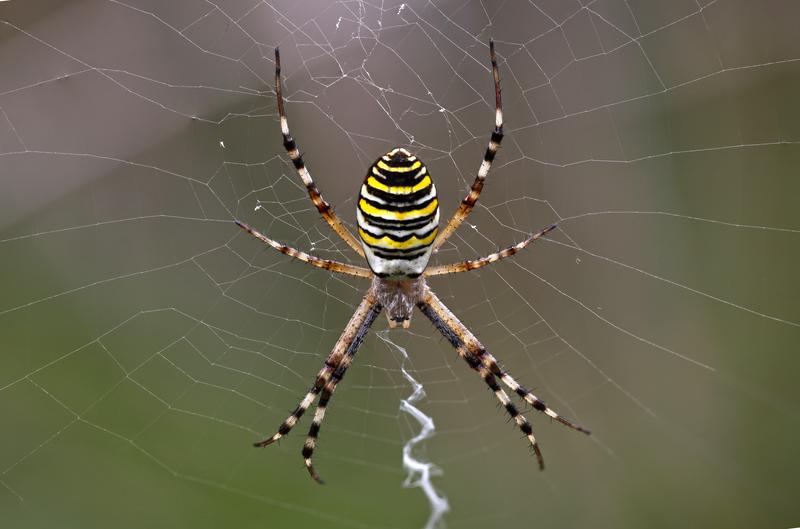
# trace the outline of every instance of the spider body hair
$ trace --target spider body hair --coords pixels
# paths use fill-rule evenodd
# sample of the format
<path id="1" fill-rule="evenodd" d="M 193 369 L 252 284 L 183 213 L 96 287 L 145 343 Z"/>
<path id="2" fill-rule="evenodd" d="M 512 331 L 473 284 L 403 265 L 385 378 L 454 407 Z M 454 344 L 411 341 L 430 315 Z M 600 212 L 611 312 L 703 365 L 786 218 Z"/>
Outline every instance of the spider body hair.
<path id="1" fill-rule="evenodd" d="M 390 279 L 382 278 L 375 276 L 372 281 L 371 289 L 378 301 L 385 308 L 390 329 L 400 325 L 406 329 L 410 327 L 410 321 L 413 310 L 423 299 L 427 287 L 424 275 L 411 279 Z"/>

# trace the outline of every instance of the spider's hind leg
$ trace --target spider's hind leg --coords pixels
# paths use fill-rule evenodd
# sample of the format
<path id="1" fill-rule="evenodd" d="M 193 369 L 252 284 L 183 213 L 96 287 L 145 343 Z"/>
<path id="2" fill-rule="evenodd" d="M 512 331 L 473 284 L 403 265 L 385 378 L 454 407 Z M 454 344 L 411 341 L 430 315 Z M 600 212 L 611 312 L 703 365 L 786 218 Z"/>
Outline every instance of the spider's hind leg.
<path id="1" fill-rule="evenodd" d="M 275 91 L 280 123 L 281 133 L 283 137 L 283 144 L 297 172 L 306 188 L 312 202 L 322 217 L 341 238 L 345 242 L 363 258 L 364 251 L 361 245 L 344 225 L 334 211 L 331 205 L 323 199 L 304 162 L 296 142 L 290 133 L 282 93 L 280 56 L 279 49 L 275 47 Z"/>
<path id="2" fill-rule="evenodd" d="M 447 225 L 439 232 L 433 244 L 433 250 L 437 251 L 468 216 L 477 202 L 498 150 L 504 137 L 503 128 L 503 117 L 499 70 L 493 41 L 490 41 L 490 55 L 495 93 L 495 126 L 493 130 L 482 162 L 469 192 L 462 201 L 458 209 L 451 218 Z"/>

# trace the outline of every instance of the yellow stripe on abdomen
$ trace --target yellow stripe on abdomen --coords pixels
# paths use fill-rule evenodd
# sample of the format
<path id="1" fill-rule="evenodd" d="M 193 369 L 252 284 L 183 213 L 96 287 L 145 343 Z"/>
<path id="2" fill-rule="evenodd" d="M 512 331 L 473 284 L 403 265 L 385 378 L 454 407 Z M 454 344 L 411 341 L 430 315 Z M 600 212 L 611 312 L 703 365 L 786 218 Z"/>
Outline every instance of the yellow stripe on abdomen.
<path id="1" fill-rule="evenodd" d="M 393 249 L 411 249 L 425 247 L 429 246 L 433 242 L 438 231 L 437 227 L 427 236 L 423 238 L 419 238 L 415 235 L 405 241 L 398 241 L 392 240 L 389 236 L 375 237 L 364 230 L 359 228 L 359 234 L 363 241 L 370 245 Z"/>
<path id="2" fill-rule="evenodd" d="M 391 194 L 400 195 L 411 194 L 423 189 L 431 184 L 431 179 L 427 174 L 420 182 L 412 186 L 388 186 L 382 183 L 370 175 L 367 180 L 367 185 L 374 188 Z"/>
<path id="3" fill-rule="evenodd" d="M 393 167 L 388 165 L 380 159 L 377 163 L 377 167 L 385 171 L 392 172 L 396 172 L 400 173 L 409 172 L 420 168 L 422 164 L 418 161 L 414 162 L 411 166 L 403 167 Z"/>
<path id="4" fill-rule="evenodd" d="M 409 220 L 427 216 L 435 212 L 438 206 L 438 201 L 435 197 L 429 205 L 421 209 L 406 211 L 394 211 L 378 208 L 371 205 L 363 198 L 359 202 L 359 208 L 366 214 L 375 217 L 392 220 Z"/>

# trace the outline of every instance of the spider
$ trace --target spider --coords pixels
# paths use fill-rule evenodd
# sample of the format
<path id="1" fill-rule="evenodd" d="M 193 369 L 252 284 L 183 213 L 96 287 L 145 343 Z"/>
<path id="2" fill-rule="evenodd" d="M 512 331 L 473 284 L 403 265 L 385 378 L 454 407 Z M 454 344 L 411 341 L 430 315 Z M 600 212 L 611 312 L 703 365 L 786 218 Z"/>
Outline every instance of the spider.
<path id="1" fill-rule="evenodd" d="M 589 434 L 588 430 L 563 418 L 501 368 L 495 358 L 443 303 L 426 284 L 426 277 L 474 270 L 511 256 L 557 227 L 552 225 L 530 236 L 522 242 L 482 258 L 444 265 L 428 266 L 429 258 L 461 224 L 475 206 L 503 137 L 503 122 L 499 73 L 493 40 L 489 46 L 495 93 L 495 126 L 481 164 L 470 190 L 444 229 L 439 232 L 439 210 L 436 190 L 424 164 L 404 148 L 395 148 L 379 158 L 369 169 L 360 191 L 357 208 L 359 243 L 319 192 L 290 133 L 282 96 L 279 48 L 275 49 L 275 89 L 283 144 L 316 209 L 338 235 L 356 252 L 367 260 L 368 268 L 320 258 L 277 242 L 237 219 L 236 224 L 253 236 L 284 254 L 325 270 L 370 279 L 370 287 L 318 373 L 310 390 L 272 436 L 254 444 L 257 448 L 271 444 L 288 434 L 319 396 L 319 400 L 302 452 L 307 470 L 316 482 L 323 483 L 311 461 L 326 409 L 334 391 L 352 362 L 370 327 L 385 307 L 390 328 L 401 326 L 408 329 L 414 305 L 424 314 L 452 345 L 469 366 L 478 373 L 528 440 L 536 456 L 540 470 L 544 468 L 543 457 L 530 423 L 519 411 L 497 379 L 534 408 L 570 428 Z"/>

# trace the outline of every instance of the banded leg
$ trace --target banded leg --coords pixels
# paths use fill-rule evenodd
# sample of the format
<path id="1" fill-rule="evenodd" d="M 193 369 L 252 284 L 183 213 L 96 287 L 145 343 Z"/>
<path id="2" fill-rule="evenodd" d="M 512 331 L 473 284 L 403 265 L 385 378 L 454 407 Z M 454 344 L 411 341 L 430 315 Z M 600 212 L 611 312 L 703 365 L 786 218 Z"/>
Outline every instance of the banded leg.
<path id="1" fill-rule="evenodd" d="M 342 223 L 334 211 L 331 205 L 324 200 L 305 165 L 296 143 L 290 133 L 282 96 L 280 56 L 278 47 L 275 47 L 275 89 L 281 129 L 283 140 L 283 144 L 298 174 L 301 178 L 307 190 L 311 200 L 321 215 L 336 233 L 354 250 L 364 258 L 364 251 L 362 246 Z"/>
<path id="2" fill-rule="evenodd" d="M 566 419 L 547 406 L 544 402 L 518 383 L 515 379 L 501 368 L 494 357 L 480 342 L 433 293 L 429 291 L 426 301 L 436 316 L 444 321 L 464 346 L 478 358 L 481 364 L 513 391 L 537 410 L 547 415 L 553 419 L 571 428 L 589 435 L 590 431 Z"/>
<path id="3" fill-rule="evenodd" d="M 469 214 L 477 202 L 494 159 L 503 139 L 503 123 L 500 78 L 493 41 L 490 41 L 490 54 L 495 91 L 496 107 L 495 127 L 493 131 L 481 165 L 469 192 L 460 205 L 458 209 L 445 227 L 439 233 L 432 247 L 435 252 L 452 234 Z"/>
<path id="4" fill-rule="evenodd" d="M 313 385 L 295 409 L 280 426 L 277 432 L 270 437 L 253 444 L 258 447 L 270 445 L 288 433 L 300 419 L 323 389 L 355 341 L 360 338 L 360 342 L 382 307 L 377 302 L 375 295 L 370 291 L 363 299 L 327 358 L 323 367 L 318 373 Z"/>
<path id="5" fill-rule="evenodd" d="M 315 470 L 312 462 L 312 458 L 321 425 L 325 415 L 327 405 L 337 385 L 341 380 L 363 341 L 369 329 L 382 309 L 381 305 L 376 304 L 369 312 L 357 331 L 341 360 L 324 387 L 312 421 L 302 452 L 306 467 L 311 477 L 320 484 L 324 483 Z"/>
<path id="6" fill-rule="evenodd" d="M 481 358 L 484 366 L 488 368 L 493 374 L 497 376 L 513 391 L 532 406 L 532 407 L 564 425 L 588 435 L 591 434 L 590 430 L 582 427 L 566 419 L 548 407 L 545 403 L 526 388 L 522 386 L 498 365 L 496 359 L 485 349 L 481 348 L 482 354 L 477 354 Z"/>
<path id="7" fill-rule="evenodd" d="M 366 278 L 371 278 L 373 275 L 369 269 L 332 260 L 322 259 L 280 243 L 268 237 L 241 221 L 235 220 L 236 224 L 251 235 L 286 255 L 296 258 L 313 266 L 334 272 Z"/>
<path id="8" fill-rule="evenodd" d="M 429 289 L 423 300 L 417 305 L 420 309 L 431 321 L 438 330 L 447 338 L 457 351 L 460 357 L 464 359 L 471 368 L 477 371 L 495 395 L 507 412 L 527 438 L 536 456 L 540 469 L 544 469 L 544 462 L 542 454 L 533 432 L 532 426 L 511 401 L 505 391 L 500 387 L 494 374 L 485 366 L 460 335 L 460 330 L 456 327 L 438 311 L 438 306 L 431 304 L 431 298 L 438 300 Z M 439 301 L 439 306 L 443 307 Z"/>
<path id="9" fill-rule="evenodd" d="M 425 271 L 425 276 L 431 276 L 463 272 L 477 269 L 502 259 L 512 256 L 549 232 L 556 228 L 554 224 L 532 235 L 525 240 L 517 244 L 504 249 L 500 251 L 479 259 L 429 267 Z"/>

